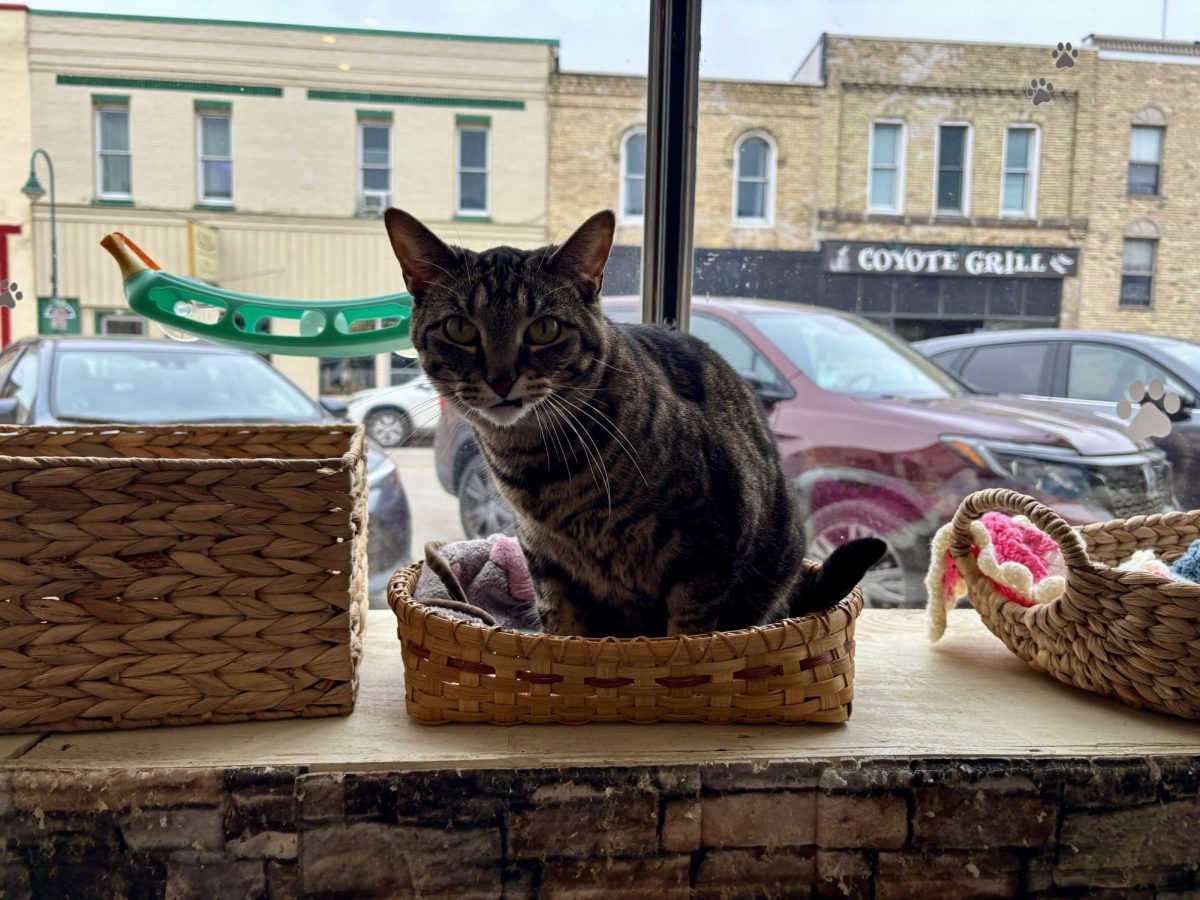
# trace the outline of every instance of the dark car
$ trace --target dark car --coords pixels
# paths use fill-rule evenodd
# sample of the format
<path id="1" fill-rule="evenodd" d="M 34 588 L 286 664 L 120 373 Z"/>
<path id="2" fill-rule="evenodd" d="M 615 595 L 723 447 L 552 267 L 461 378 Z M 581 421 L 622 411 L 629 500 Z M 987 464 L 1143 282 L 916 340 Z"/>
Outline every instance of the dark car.
<path id="1" fill-rule="evenodd" d="M 255 354 L 202 343 L 174 343 L 157 339 L 113 338 L 39 338 L 17 342 L 0 353 L 0 423 L 31 425 L 65 425 L 76 423 L 166 424 L 181 423 L 303 423 L 336 421 L 332 410 L 314 402 L 287 378 Z M 368 454 L 368 570 L 372 605 L 385 606 L 386 585 L 392 573 L 410 562 L 411 518 L 407 498 L 394 463 L 373 447 Z M 345 409 L 341 404 L 329 403 L 333 410 Z"/>
<path id="2" fill-rule="evenodd" d="M 1155 439 L 1172 464 L 1177 497 L 1186 509 L 1200 508 L 1200 416 L 1194 411 L 1200 391 L 1200 345 L 1176 338 L 1117 332 L 1042 329 L 980 332 L 921 341 L 913 346 L 959 379 L 980 391 L 1055 398 L 1125 428 L 1142 410 L 1130 409 L 1130 421 L 1119 418 L 1116 405 L 1123 400 L 1139 403 L 1154 402 L 1171 422 L 1169 435 Z M 1146 388 L 1156 379 L 1163 381 L 1166 391 L 1180 397 L 1178 407 L 1147 395 L 1130 396 L 1130 388 L 1136 381 Z"/>
<path id="3" fill-rule="evenodd" d="M 930 537 L 952 515 L 962 497 L 980 488 L 1006 486 L 1039 497 L 1075 524 L 1166 509 L 1171 499 L 1170 470 L 1161 451 L 1133 441 L 1118 429 L 1032 403 L 977 396 L 893 336 L 856 317 L 827 310 L 769 301 L 697 300 L 692 304 L 691 331 L 718 351 L 751 384 L 765 408 L 787 472 L 799 494 L 812 556 L 821 557 L 846 539 L 872 534 L 886 538 L 890 553 L 864 582 L 870 604 L 880 606 L 921 604 Z M 470 537 L 511 528 L 511 514 L 492 489 L 469 428 L 453 407 L 445 406 L 434 438 L 438 475 L 445 489 L 458 495 L 463 526 Z M 604 300 L 605 313 L 617 321 L 637 321 L 641 312 L 635 300 Z"/>

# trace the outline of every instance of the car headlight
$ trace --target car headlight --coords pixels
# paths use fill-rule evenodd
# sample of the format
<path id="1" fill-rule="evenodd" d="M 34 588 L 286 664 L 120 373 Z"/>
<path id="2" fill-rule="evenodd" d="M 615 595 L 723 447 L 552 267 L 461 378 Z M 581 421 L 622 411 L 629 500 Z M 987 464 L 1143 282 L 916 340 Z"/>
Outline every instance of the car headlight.
<path id="1" fill-rule="evenodd" d="M 971 437 L 943 436 L 942 441 L 954 453 L 978 468 L 986 470 L 1002 478 L 1013 481 L 1033 491 L 1075 501 L 1089 495 L 1095 487 L 1090 470 L 1085 466 L 1068 461 L 1075 456 L 1071 451 L 1040 445 L 1028 445 L 989 441 Z"/>

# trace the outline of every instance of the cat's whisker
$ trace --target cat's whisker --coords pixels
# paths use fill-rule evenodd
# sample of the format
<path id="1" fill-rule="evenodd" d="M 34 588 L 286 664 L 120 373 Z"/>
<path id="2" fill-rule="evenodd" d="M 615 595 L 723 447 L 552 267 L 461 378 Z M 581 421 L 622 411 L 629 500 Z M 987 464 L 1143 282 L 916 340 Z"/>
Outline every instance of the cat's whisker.
<path id="1" fill-rule="evenodd" d="M 546 452 L 546 456 L 547 468 L 549 469 L 552 465 L 550 456 L 549 445 L 546 439 L 546 435 L 542 425 L 540 414 L 535 403 L 531 408 L 538 426 L 542 441 L 543 446 Z"/>
<path id="2" fill-rule="evenodd" d="M 573 474 L 568 463 L 565 450 L 560 439 L 560 429 L 559 425 L 554 423 L 551 414 L 554 410 L 552 406 L 548 404 L 547 412 L 547 423 L 554 426 L 551 435 L 555 442 L 567 473 L 569 486 L 573 481 Z M 572 458 L 576 459 L 573 448 L 572 450 Z"/>
<path id="3" fill-rule="evenodd" d="M 579 439 L 579 446 L 583 451 L 594 483 L 599 491 L 601 487 L 589 448 L 583 442 L 582 436 L 579 430 L 571 420 L 569 411 L 557 404 L 551 395 L 546 398 L 550 405 L 558 414 L 561 422 L 571 428 Z M 575 445 L 564 435 L 567 445 L 571 447 L 572 458 L 577 459 Z"/>
<path id="4" fill-rule="evenodd" d="M 586 427 L 575 418 L 574 414 L 565 408 L 565 401 L 550 394 L 546 397 L 556 403 L 563 403 L 567 422 L 579 437 L 584 451 L 588 454 L 590 467 L 593 449 L 597 464 L 604 482 L 604 487 L 607 498 L 610 517 L 612 512 L 612 500 L 611 487 L 603 457 L 598 447 L 587 431 Z M 588 445 L 591 440 L 591 451 Z M 575 427 L 577 422 L 579 427 Z"/>
<path id="5" fill-rule="evenodd" d="M 600 365 L 602 365 L 619 372 L 630 375 L 636 374 L 627 370 L 623 369 L 597 357 L 593 357 L 593 361 Z"/>
<path id="6" fill-rule="evenodd" d="M 631 461 L 645 485 L 649 488 L 649 482 L 636 460 L 637 452 L 625 434 L 614 421 L 599 409 L 591 405 L 587 400 L 583 400 L 583 406 L 576 405 L 566 397 L 559 398 L 571 405 L 580 412 L 587 415 L 609 434 Z M 611 430 L 608 425 L 612 426 Z M 616 430 L 616 434 L 612 429 Z"/>
<path id="7" fill-rule="evenodd" d="M 431 266 L 437 269 L 453 279 L 456 277 L 453 274 L 428 258 L 424 258 L 416 261 L 423 264 Z M 466 304 L 466 300 L 461 292 L 457 290 L 449 284 L 439 283 L 439 286 L 443 287 L 451 292 L 462 302 Z"/>

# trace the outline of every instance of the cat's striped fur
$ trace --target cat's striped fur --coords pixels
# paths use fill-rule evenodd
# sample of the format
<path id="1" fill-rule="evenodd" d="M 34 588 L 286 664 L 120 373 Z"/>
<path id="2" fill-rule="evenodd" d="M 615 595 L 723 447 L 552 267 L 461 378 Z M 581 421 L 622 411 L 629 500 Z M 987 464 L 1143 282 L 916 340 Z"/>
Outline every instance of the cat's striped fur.
<path id="1" fill-rule="evenodd" d="M 410 334 L 424 369 L 439 392 L 475 427 L 479 449 L 503 497 L 512 505 L 533 576 L 542 626 L 548 633 L 599 636 L 669 635 L 735 629 L 828 607 L 842 598 L 883 551 L 879 541 L 854 542 L 834 554 L 816 578 L 802 579 L 803 527 L 772 436 L 749 388 L 727 363 L 697 338 L 658 327 L 615 324 L 602 315 L 597 299 L 615 225 L 611 212 L 597 213 L 565 243 L 528 252 L 503 246 L 481 253 L 448 247 L 408 214 L 392 209 L 385 220 L 414 302 Z M 535 340 L 557 330 L 556 339 L 544 345 Z"/>

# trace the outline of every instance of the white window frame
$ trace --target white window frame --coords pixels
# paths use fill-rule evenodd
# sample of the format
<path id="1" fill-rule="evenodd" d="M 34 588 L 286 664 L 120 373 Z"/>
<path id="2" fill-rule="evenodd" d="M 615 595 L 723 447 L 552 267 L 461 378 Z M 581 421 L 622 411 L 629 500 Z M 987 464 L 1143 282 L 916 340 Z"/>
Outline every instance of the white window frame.
<path id="1" fill-rule="evenodd" d="M 973 152 L 973 126 L 971 122 L 956 120 L 947 120 L 936 123 L 933 163 L 933 180 L 932 213 L 934 217 L 969 217 L 971 208 L 971 187 Z M 940 172 L 940 141 L 942 127 L 964 127 L 966 131 L 964 146 L 962 197 L 963 201 L 961 210 L 955 211 L 938 209 L 938 184 Z"/>
<path id="2" fill-rule="evenodd" d="M 1125 236 L 1122 240 L 1122 263 L 1120 271 L 1120 285 L 1118 297 L 1118 309 L 1149 310 L 1155 308 L 1155 290 L 1157 279 L 1157 268 L 1159 260 L 1159 238 L 1138 238 Z M 1148 272 L 1129 272 L 1126 267 L 1125 252 L 1127 244 L 1132 241 L 1147 244 L 1151 246 L 1151 264 Z M 1148 302 L 1144 305 L 1123 302 L 1123 284 L 1126 276 L 1135 277 L 1148 277 L 1150 281 Z"/>
<path id="3" fill-rule="evenodd" d="M 733 226 L 741 228 L 768 228 L 774 226 L 774 216 L 777 168 L 777 147 L 772 135 L 760 130 L 754 130 L 742 134 L 735 143 L 733 151 L 732 216 Z M 739 217 L 738 212 L 738 191 L 739 183 L 742 179 L 740 172 L 740 148 L 747 140 L 760 139 L 766 143 L 768 152 L 767 157 L 766 175 L 761 181 L 766 185 L 764 196 L 764 217 Z M 760 181 L 755 177 L 746 180 Z"/>
<path id="4" fill-rule="evenodd" d="M 619 195 L 618 202 L 619 218 L 622 223 L 638 225 L 644 223 L 644 214 L 633 215 L 627 214 L 627 176 L 626 172 L 627 158 L 627 144 L 631 138 L 640 135 L 645 139 L 646 131 L 644 126 L 639 125 L 629 129 L 620 140 L 619 161 Z M 645 207 L 645 170 L 641 177 L 643 189 L 643 211 Z"/>
<path id="5" fill-rule="evenodd" d="M 95 161 L 96 195 L 99 199 L 132 200 L 132 161 L 131 120 L 128 104 L 103 103 L 94 105 L 94 124 L 96 152 Z M 130 148 L 126 151 L 112 151 L 103 149 L 101 136 L 102 132 L 101 121 L 103 111 L 122 111 L 126 113 L 127 121 L 127 142 Z M 126 193 L 105 191 L 103 177 L 103 156 L 124 156 L 130 159 L 130 191 Z"/>
<path id="6" fill-rule="evenodd" d="M 1040 126 L 1035 123 L 1012 123 L 1006 126 L 1003 139 L 1001 180 L 1000 185 L 999 211 L 1000 217 L 1020 219 L 1036 219 L 1038 179 L 1040 167 Z M 1030 166 L 1024 170 L 1018 170 L 1014 167 L 1010 168 L 1007 156 L 1009 131 L 1020 130 L 1033 132 L 1030 150 Z M 1025 209 L 1019 211 L 1004 209 L 1004 177 L 1010 172 L 1024 171 L 1027 177 L 1027 193 Z"/>
<path id="7" fill-rule="evenodd" d="M 364 118 L 357 121 L 358 151 L 358 212 L 365 214 L 382 214 L 391 203 L 391 194 L 394 136 L 391 122 L 380 118 L 373 119 Z M 368 166 L 365 162 L 364 155 L 365 151 L 364 130 L 368 127 L 386 129 L 388 137 L 388 154 L 386 166 L 372 165 Z M 373 169 L 385 168 L 388 173 L 388 188 L 386 192 L 365 189 L 364 174 L 368 168 Z M 383 203 L 380 209 L 369 209 L 364 202 L 368 195 L 377 196 L 383 193 Z"/>
<path id="8" fill-rule="evenodd" d="M 491 182 L 490 174 L 491 144 L 490 126 L 474 124 L 470 125 L 461 124 L 456 126 L 455 153 L 455 216 L 470 218 L 486 218 L 490 216 Z M 469 131 L 483 132 L 486 136 L 485 145 L 485 159 L 483 168 L 466 168 L 462 166 L 461 140 L 463 133 Z M 461 177 L 463 173 L 483 174 L 485 177 L 484 210 L 463 209 L 461 203 Z"/>
<path id="9" fill-rule="evenodd" d="M 234 157 L 232 115 L 229 111 L 212 112 L 201 109 L 196 111 L 197 182 L 197 194 L 200 203 L 208 205 L 234 206 L 234 193 L 233 169 Z M 225 118 L 229 124 L 229 156 L 205 156 L 203 152 L 203 128 L 200 120 L 205 118 Z M 231 186 L 230 197 L 209 197 L 205 195 L 204 172 L 204 161 L 226 161 L 230 163 Z"/>
<path id="10" fill-rule="evenodd" d="M 877 118 L 870 121 L 868 137 L 868 160 L 866 190 L 867 210 L 869 214 L 885 214 L 902 215 L 904 211 L 907 139 L 906 123 L 903 119 L 887 118 Z M 895 168 L 897 175 L 895 205 L 887 207 L 873 206 L 871 200 L 872 173 L 876 167 L 874 160 L 875 149 L 874 134 L 876 125 L 887 125 L 898 126 L 897 162 Z"/>
<path id="11" fill-rule="evenodd" d="M 1161 125 L 1150 125 L 1131 123 L 1130 130 L 1130 144 L 1132 144 L 1132 136 L 1135 129 L 1156 130 L 1159 134 L 1159 158 L 1154 161 L 1132 158 L 1132 147 L 1128 154 L 1126 173 L 1126 195 L 1133 197 L 1163 197 L 1163 160 L 1165 153 L 1165 135 L 1166 127 Z M 1130 193 L 1129 188 L 1129 167 L 1135 164 L 1144 165 L 1152 164 L 1156 166 L 1156 190 L 1153 194 L 1145 193 Z"/>

